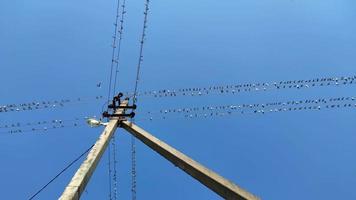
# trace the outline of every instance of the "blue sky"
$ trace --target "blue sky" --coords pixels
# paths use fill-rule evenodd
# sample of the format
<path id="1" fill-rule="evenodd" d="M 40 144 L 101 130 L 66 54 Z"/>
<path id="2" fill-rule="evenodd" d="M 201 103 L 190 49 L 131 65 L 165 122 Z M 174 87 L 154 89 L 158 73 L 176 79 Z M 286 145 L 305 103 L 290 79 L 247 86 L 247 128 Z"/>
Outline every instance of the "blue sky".
<path id="1" fill-rule="evenodd" d="M 349 0 L 273 0 L 267 1 L 227 0 L 223 1 L 201 0 L 162 1 L 151 1 L 147 41 L 145 48 L 140 91 L 145 90 L 256 82 L 302 79 L 332 76 L 349 76 L 356 74 L 356 2 Z M 139 122 L 142 127 L 217 172 L 264 199 L 312 200 L 319 199 L 355 199 L 356 170 L 354 122 L 356 111 L 352 109 L 330 111 L 278 113 L 262 116 L 251 115 L 209 119 L 171 119 Z M 107 95 L 107 90 L 111 51 L 111 44 L 115 7 L 115 1 L 81 0 L 77 1 L 1 0 L 0 5 L 0 45 L 1 93 L 0 104 Z M 1 167 L 0 174 L 0 193 L 3 199 L 26 199 L 78 155 L 95 142 L 101 130 L 84 126 L 79 128 L 69 128 L 53 130 L 43 134 L 30 133 L 20 135 L 0 134 L 0 146 Z M 185 174 L 141 143 L 138 143 L 138 199 L 220 199 L 216 195 Z M 354 86 L 346 86 L 294 91 L 270 91 L 262 93 L 246 93 L 234 96 L 217 96 L 163 99 L 145 98 L 139 99 L 138 119 L 141 112 L 180 105 L 247 103 L 353 95 Z M 143 16 L 144 1 L 128 1 L 119 78 L 119 90 L 132 92 Z M 103 101 L 90 101 L 85 103 L 54 110 L 24 112 L 0 114 L 0 123 L 54 119 L 68 119 L 100 114 Z M 130 198 L 130 136 L 122 130 L 117 130 L 119 162 L 119 195 L 122 200 Z M 105 155 L 93 177 L 82 199 L 106 199 L 108 195 L 107 156 Z M 79 165 L 78 163 L 40 195 L 37 199 L 57 199 Z M 103 88 L 97 88 L 96 84 L 103 81 Z"/>

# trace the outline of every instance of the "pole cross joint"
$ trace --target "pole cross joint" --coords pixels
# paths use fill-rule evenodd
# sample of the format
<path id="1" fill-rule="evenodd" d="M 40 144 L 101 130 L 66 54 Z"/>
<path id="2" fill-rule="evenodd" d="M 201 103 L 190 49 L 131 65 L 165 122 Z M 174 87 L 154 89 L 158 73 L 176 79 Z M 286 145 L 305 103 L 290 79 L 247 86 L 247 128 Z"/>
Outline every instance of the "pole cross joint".
<path id="1" fill-rule="evenodd" d="M 121 102 L 122 102 L 121 99 L 123 97 L 123 93 L 119 93 L 118 95 L 113 97 L 112 103 L 108 105 L 108 110 L 102 113 L 103 118 L 110 118 L 114 117 L 125 118 L 134 118 L 135 116 L 135 112 L 133 112 L 137 107 L 135 104 L 131 105 L 122 105 Z M 115 112 L 119 109 L 123 109 L 124 112 L 120 113 Z M 126 113 L 126 110 L 133 110 L 129 113 Z M 130 99 L 127 97 L 124 99 L 128 101 Z M 110 111 L 112 112 L 109 112 Z"/>

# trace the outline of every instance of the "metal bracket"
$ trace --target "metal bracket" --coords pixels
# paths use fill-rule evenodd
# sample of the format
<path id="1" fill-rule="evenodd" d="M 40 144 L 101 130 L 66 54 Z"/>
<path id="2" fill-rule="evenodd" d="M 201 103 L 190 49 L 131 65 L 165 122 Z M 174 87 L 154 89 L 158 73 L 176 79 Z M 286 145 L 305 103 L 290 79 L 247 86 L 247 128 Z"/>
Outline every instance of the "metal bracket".
<path id="1" fill-rule="evenodd" d="M 101 115 L 105 118 L 117 117 L 121 117 L 126 118 L 126 117 L 130 118 L 134 118 L 135 117 L 135 113 L 133 111 L 130 113 L 126 113 L 127 108 L 128 109 L 134 110 L 138 107 L 134 104 L 130 106 L 129 105 L 125 106 L 122 106 L 121 103 L 121 98 L 123 97 L 123 93 L 119 93 L 118 95 L 113 98 L 112 102 L 113 103 L 108 105 L 108 110 L 112 110 L 112 114 L 107 111 L 106 111 Z M 122 109 L 125 111 L 121 114 L 118 114 L 116 113 L 117 109 Z M 129 100 L 129 98 L 125 98 L 125 100 Z"/>
<path id="2" fill-rule="evenodd" d="M 135 114 L 134 112 L 129 113 L 127 114 L 128 113 L 118 114 L 109 114 L 106 110 L 103 114 L 104 119 L 105 118 L 118 117 L 125 117 L 134 118 Z"/>

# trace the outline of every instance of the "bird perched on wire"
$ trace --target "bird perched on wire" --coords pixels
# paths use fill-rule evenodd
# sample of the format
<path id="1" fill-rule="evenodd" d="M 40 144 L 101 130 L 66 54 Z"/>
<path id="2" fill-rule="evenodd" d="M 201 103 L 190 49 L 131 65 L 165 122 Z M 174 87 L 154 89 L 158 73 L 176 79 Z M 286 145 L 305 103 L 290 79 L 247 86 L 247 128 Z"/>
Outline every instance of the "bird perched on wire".
<path id="1" fill-rule="evenodd" d="M 99 88 L 101 88 L 102 82 L 99 82 L 99 84 L 98 82 L 96 86 Z"/>

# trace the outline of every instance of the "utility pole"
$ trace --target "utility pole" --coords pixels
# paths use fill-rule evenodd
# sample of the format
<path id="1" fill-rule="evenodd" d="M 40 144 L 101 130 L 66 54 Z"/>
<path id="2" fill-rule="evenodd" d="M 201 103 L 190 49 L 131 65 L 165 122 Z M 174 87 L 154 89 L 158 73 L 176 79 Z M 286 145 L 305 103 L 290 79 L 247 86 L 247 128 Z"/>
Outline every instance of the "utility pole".
<path id="1" fill-rule="evenodd" d="M 62 200 L 78 200 L 83 192 L 104 152 L 108 145 L 110 140 L 115 132 L 118 126 L 123 128 L 159 154 L 207 187 L 225 199 L 232 200 L 258 200 L 259 198 L 244 190 L 230 181 L 207 168 L 165 143 L 161 141 L 152 135 L 131 122 L 126 120 L 126 116 L 134 117 L 134 113 L 126 114 L 126 109 L 135 109 L 136 105 L 128 106 L 128 99 L 122 102 L 121 103 L 119 98 L 123 95 L 114 98 L 113 103 L 110 107 L 114 109 L 114 114 L 103 113 L 103 115 L 108 117 L 111 119 L 84 161 L 59 199 Z M 115 103 L 120 101 L 118 108 Z"/>
<path id="2" fill-rule="evenodd" d="M 244 190 L 230 181 L 221 176 L 207 168 L 165 143 L 161 141 L 149 133 L 144 130 L 133 123 L 128 121 L 122 121 L 120 125 L 126 130 L 156 152 L 197 180 L 216 193 L 225 199 L 234 200 L 256 200 L 260 199 L 255 196 Z"/>
<path id="3" fill-rule="evenodd" d="M 86 160 L 82 164 L 75 174 L 63 193 L 59 199 L 62 200 L 79 200 L 81 195 L 85 189 L 85 188 L 97 166 L 100 160 L 117 128 L 119 123 L 123 119 L 120 117 L 112 117 L 103 132 L 87 156 Z M 121 108 L 114 113 L 120 115 L 125 113 L 125 109 Z M 128 104 L 128 100 L 124 100 L 119 106 L 126 107 Z"/>

